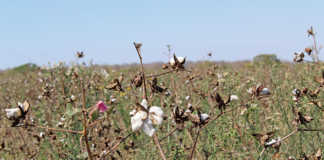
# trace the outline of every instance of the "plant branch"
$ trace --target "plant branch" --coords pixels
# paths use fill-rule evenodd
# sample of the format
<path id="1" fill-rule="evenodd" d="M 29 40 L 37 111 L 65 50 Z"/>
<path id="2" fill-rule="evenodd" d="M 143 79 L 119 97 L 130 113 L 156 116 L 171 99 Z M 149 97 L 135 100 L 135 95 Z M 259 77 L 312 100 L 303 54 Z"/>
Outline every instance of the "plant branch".
<path id="1" fill-rule="evenodd" d="M 193 147 L 192 148 L 191 155 L 190 153 L 190 158 L 188 159 L 192 160 L 193 158 L 193 157 L 197 143 L 200 132 L 201 127 L 199 127 L 198 130 L 194 143 Z"/>
<path id="2" fill-rule="evenodd" d="M 83 82 L 81 83 L 82 85 L 82 105 L 83 121 L 83 136 L 85 139 L 86 147 L 89 159 L 92 160 L 92 155 L 89 144 L 88 138 L 87 134 L 88 136 L 87 125 L 88 125 L 86 112 L 86 99 L 85 95 L 86 90 L 85 90 Z"/>

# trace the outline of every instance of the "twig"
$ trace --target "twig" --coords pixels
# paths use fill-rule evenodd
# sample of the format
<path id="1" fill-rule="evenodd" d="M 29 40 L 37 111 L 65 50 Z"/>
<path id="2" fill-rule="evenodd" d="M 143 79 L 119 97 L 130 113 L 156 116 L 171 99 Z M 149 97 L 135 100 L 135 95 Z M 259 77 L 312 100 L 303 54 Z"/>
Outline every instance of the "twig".
<path id="1" fill-rule="evenodd" d="M 33 125 L 29 125 L 29 126 L 37 128 L 41 128 L 42 129 L 54 131 L 59 132 L 65 132 L 75 134 L 82 134 L 82 131 L 77 131 L 65 129 L 52 128 L 40 126 Z"/>
<path id="2" fill-rule="evenodd" d="M 165 136 L 159 139 L 159 142 L 163 141 L 165 139 L 170 136 L 176 131 L 177 131 L 177 128 L 175 128 L 171 131 Z"/>
<path id="3" fill-rule="evenodd" d="M 212 118 L 208 120 L 208 122 L 204 124 L 204 125 L 200 127 L 201 129 L 206 127 L 210 122 L 216 120 L 226 113 L 233 111 L 234 110 L 238 108 L 235 108 L 227 111 L 224 111 L 219 114 L 215 117 Z"/>
<path id="4" fill-rule="evenodd" d="M 265 151 L 267 149 L 264 147 L 259 155 L 258 160 L 260 160 L 260 159 Z"/>
<path id="5" fill-rule="evenodd" d="M 322 131 L 323 133 L 324 129 L 310 129 L 298 128 L 298 131 Z"/>
<path id="6" fill-rule="evenodd" d="M 201 127 L 199 127 L 198 130 L 194 143 L 194 144 L 192 148 L 191 155 L 190 153 L 190 158 L 188 159 L 192 160 L 193 159 L 193 155 L 195 151 L 196 146 L 200 132 Z"/>
<path id="7" fill-rule="evenodd" d="M 279 140 L 279 142 L 283 141 L 289 137 L 293 135 L 300 130 L 298 129 L 296 129 L 284 137 Z"/>
<path id="8" fill-rule="evenodd" d="M 130 133 L 126 136 L 124 137 L 112 147 L 111 147 L 107 153 L 105 154 L 108 154 L 112 152 L 123 142 L 134 133 L 132 132 Z"/>
<path id="9" fill-rule="evenodd" d="M 86 147 L 89 159 L 92 160 L 92 154 L 90 148 L 88 138 L 87 125 L 88 121 L 87 123 L 86 108 L 86 101 L 85 94 L 86 90 L 85 90 L 83 82 L 81 83 L 82 85 L 82 105 L 83 121 L 83 136 L 85 139 Z"/>
<path id="10" fill-rule="evenodd" d="M 159 150 L 161 156 L 163 160 L 166 160 L 166 158 L 164 154 L 160 144 L 156 133 L 153 135 L 154 144 L 155 143 L 156 144 Z"/>
<path id="11" fill-rule="evenodd" d="M 147 96 L 146 85 L 146 81 L 145 77 L 144 68 L 142 60 L 141 52 L 140 47 L 141 49 L 142 44 L 138 43 L 140 44 L 138 44 L 134 42 L 134 45 L 138 54 L 139 60 L 140 58 L 141 69 L 143 81 L 143 99 L 146 99 L 147 101 Z"/>
<path id="12" fill-rule="evenodd" d="M 178 70 L 173 69 L 168 71 L 167 71 L 159 74 L 147 76 L 147 78 L 156 77 L 157 77 L 168 74 L 169 73 L 171 73 Z"/>

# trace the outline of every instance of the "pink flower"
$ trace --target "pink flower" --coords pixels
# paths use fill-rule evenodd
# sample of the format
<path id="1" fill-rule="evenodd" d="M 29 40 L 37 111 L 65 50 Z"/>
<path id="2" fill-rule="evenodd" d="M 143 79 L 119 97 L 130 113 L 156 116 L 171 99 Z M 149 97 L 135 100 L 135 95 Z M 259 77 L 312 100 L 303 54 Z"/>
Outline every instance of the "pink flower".
<path id="1" fill-rule="evenodd" d="M 108 107 L 105 105 L 103 101 L 98 101 L 97 105 L 96 103 L 97 109 L 101 112 L 105 112 L 106 111 Z"/>

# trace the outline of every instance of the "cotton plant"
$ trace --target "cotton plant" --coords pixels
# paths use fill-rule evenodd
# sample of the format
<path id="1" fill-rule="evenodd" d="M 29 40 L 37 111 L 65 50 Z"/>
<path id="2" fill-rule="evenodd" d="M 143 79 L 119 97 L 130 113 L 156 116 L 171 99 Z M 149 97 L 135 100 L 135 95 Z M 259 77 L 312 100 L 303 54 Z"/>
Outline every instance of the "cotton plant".
<path id="1" fill-rule="evenodd" d="M 146 134 L 151 137 L 153 136 L 156 130 L 153 126 L 154 125 L 158 125 L 162 124 L 163 118 L 163 111 L 160 107 L 156 106 L 153 106 L 149 107 L 146 99 L 143 99 L 141 103 L 142 104 L 138 104 L 137 108 L 133 110 L 130 112 L 131 118 L 131 126 L 133 131 L 137 131 L 141 129 Z"/>
<path id="2" fill-rule="evenodd" d="M 15 108 L 9 108 L 5 109 L 6 115 L 8 119 L 13 121 L 12 126 L 12 127 L 16 126 L 21 122 L 19 121 L 24 120 L 27 113 L 29 111 L 30 105 L 26 100 L 24 103 L 22 103 L 18 102 L 18 106 Z"/>
<path id="3" fill-rule="evenodd" d="M 174 54 L 169 61 L 170 66 L 175 69 L 183 69 L 184 67 L 184 65 L 186 61 L 186 57 L 178 57 Z"/>

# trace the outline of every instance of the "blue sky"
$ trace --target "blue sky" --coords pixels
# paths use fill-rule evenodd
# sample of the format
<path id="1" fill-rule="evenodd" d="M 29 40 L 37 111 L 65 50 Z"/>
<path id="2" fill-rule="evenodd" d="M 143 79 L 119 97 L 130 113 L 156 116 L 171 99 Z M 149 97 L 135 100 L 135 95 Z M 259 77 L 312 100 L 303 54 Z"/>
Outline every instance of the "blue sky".
<path id="1" fill-rule="evenodd" d="M 213 53 L 213 60 L 221 60 L 230 61 L 251 59 L 259 53 L 276 53 L 280 59 L 291 60 L 295 51 L 300 51 L 312 43 L 307 37 L 306 30 L 312 25 L 318 34 L 318 41 L 324 45 L 324 0 L 273 0 L 269 1 L 251 0 L 247 1 L 219 0 L 196 1 L 192 0 L 171 0 L 155 1 L 143 0 L 121 1 L 95 0 L 91 1 L 79 0 L 53 0 L 49 1 L 39 0 L 0 0 L 0 68 L 3 69 L 16 66 L 28 62 L 32 62 L 40 65 L 60 61 L 70 62 L 75 60 L 75 51 L 84 51 L 86 55 L 85 60 L 101 64 L 117 64 L 138 62 L 137 55 L 132 45 L 132 41 L 143 42 L 144 62 L 163 61 L 168 61 L 166 45 L 171 44 L 177 55 L 186 56 L 190 60 L 206 60 L 208 51 Z M 319 57 L 324 61 L 324 52 Z"/>

